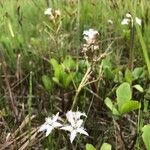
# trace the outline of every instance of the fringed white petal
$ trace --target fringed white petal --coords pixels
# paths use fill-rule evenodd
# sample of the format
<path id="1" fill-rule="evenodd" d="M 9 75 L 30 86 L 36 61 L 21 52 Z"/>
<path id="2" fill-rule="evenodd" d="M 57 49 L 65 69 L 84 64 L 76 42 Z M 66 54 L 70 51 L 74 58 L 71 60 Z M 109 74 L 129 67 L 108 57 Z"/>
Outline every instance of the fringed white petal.
<path id="1" fill-rule="evenodd" d="M 65 127 L 61 127 L 60 129 L 65 130 L 71 132 L 73 131 L 73 127 L 71 126 L 63 126 Z"/>
<path id="2" fill-rule="evenodd" d="M 73 130 L 70 135 L 70 142 L 72 143 L 75 138 L 77 134 L 76 130 Z"/>

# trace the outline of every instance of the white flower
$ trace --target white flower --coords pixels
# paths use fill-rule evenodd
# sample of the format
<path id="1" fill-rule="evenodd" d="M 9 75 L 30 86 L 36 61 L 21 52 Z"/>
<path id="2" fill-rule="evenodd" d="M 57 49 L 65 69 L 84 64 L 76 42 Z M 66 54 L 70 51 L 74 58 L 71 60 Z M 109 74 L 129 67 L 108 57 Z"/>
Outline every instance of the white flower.
<path id="1" fill-rule="evenodd" d="M 93 29 L 88 29 L 90 30 L 85 30 L 83 33 L 85 41 L 86 39 L 87 44 L 93 44 L 94 43 L 96 39 L 96 35 L 99 34 L 98 31 L 97 31 Z"/>
<path id="2" fill-rule="evenodd" d="M 44 11 L 44 15 L 52 15 L 52 8 L 48 8 Z"/>
<path id="3" fill-rule="evenodd" d="M 130 13 L 127 13 L 126 16 L 128 18 L 132 18 L 132 17 Z"/>
<path id="4" fill-rule="evenodd" d="M 142 22 L 140 18 L 136 17 L 135 18 L 134 20 L 132 16 L 130 13 L 127 13 L 126 16 L 127 17 L 123 19 L 121 23 L 123 25 L 127 25 L 131 22 L 132 27 L 134 23 L 134 22 L 139 25 L 141 26 Z"/>
<path id="5" fill-rule="evenodd" d="M 130 21 L 130 19 L 126 18 L 124 18 L 121 23 L 123 25 L 128 25 Z"/>
<path id="6" fill-rule="evenodd" d="M 70 124 L 71 125 L 67 125 L 61 128 L 63 130 L 69 131 L 70 133 L 70 138 L 71 144 L 77 135 L 77 133 L 84 134 L 84 135 L 88 136 L 88 134 L 85 130 L 83 126 L 83 120 L 79 118 L 82 116 L 85 116 L 86 117 L 85 113 L 82 113 L 78 111 L 76 112 L 68 111 L 66 114 L 67 119 Z"/>
<path id="7" fill-rule="evenodd" d="M 136 17 L 135 16 L 135 20 L 137 24 L 141 26 L 142 22 L 140 18 Z"/>
<path id="8" fill-rule="evenodd" d="M 47 136 L 51 133 L 54 128 L 58 128 L 62 126 L 63 125 L 58 122 L 57 121 L 59 117 L 59 111 L 57 114 L 52 116 L 53 117 L 49 117 L 45 119 L 45 123 L 40 127 L 39 131 L 46 131 L 46 136 Z"/>
<path id="9" fill-rule="evenodd" d="M 106 21 L 110 24 L 113 24 L 113 21 L 109 19 L 109 20 Z"/>

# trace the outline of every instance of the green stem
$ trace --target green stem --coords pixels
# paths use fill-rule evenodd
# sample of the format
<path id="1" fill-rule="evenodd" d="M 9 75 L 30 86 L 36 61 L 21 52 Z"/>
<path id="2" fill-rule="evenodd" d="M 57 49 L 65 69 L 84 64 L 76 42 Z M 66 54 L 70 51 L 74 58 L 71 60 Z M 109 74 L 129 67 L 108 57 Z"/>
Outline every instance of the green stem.
<path id="1" fill-rule="evenodd" d="M 32 108 L 32 78 L 33 72 L 30 72 L 29 85 L 29 92 L 28 105 L 29 121 L 29 122 L 28 125 L 29 123 L 28 129 L 29 127 L 29 150 L 31 149 L 31 122 Z"/>
<path id="2" fill-rule="evenodd" d="M 141 45 L 143 53 L 144 58 L 148 69 L 149 74 L 150 76 L 150 59 L 148 54 L 148 50 L 145 43 L 141 32 L 139 27 L 138 26 L 136 27 L 139 38 Z"/>
<path id="3" fill-rule="evenodd" d="M 129 67 L 132 71 L 133 67 L 134 55 L 134 36 L 135 28 L 134 23 L 132 26 L 131 24 L 130 35 L 130 50 L 129 63 Z"/>
<path id="4" fill-rule="evenodd" d="M 78 96 L 81 90 L 84 86 L 85 85 L 88 78 L 88 76 L 91 70 L 91 66 L 90 65 L 87 69 L 87 70 L 83 78 L 82 79 L 82 80 L 79 85 L 75 95 L 71 109 L 73 110 L 76 105 L 78 101 Z"/>

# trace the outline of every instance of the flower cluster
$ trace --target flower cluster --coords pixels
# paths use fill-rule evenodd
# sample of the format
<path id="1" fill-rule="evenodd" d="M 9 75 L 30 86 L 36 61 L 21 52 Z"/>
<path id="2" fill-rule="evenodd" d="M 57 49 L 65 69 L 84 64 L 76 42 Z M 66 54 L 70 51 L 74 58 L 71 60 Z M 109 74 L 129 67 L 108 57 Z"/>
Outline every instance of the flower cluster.
<path id="1" fill-rule="evenodd" d="M 97 35 L 99 35 L 98 31 L 97 31 L 93 29 L 91 29 L 83 31 L 83 37 L 84 35 L 83 40 L 84 38 L 85 42 L 83 45 L 82 52 L 83 52 L 85 57 L 89 59 L 90 58 L 92 58 L 92 62 L 93 61 L 95 56 L 95 52 L 99 49 L 99 45 L 97 43 Z"/>
<path id="2" fill-rule="evenodd" d="M 82 39 L 85 39 L 86 43 L 86 44 L 91 45 L 91 44 L 95 44 L 96 40 L 96 36 L 99 34 L 98 31 L 97 31 L 93 29 L 91 29 L 83 31 L 84 38 Z"/>
<path id="3" fill-rule="evenodd" d="M 52 21 L 60 17 L 61 15 L 61 14 L 60 10 L 53 10 L 52 8 L 48 8 L 44 11 L 44 15 L 48 16 L 51 21 L 52 19 Z"/>
<path id="4" fill-rule="evenodd" d="M 141 26 L 142 22 L 142 20 L 141 19 L 137 17 L 133 18 L 131 14 L 127 13 L 125 18 L 122 20 L 121 24 L 124 25 L 128 25 L 131 24 L 132 26 L 134 22 L 137 24 Z"/>
<path id="5" fill-rule="evenodd" d="M 74 112 L 70 110 L 66 114 L 66 118 L 69 124 L 64 124 L 64 125 L 59 122 L 58 121 L 58 120 L 62 120 L 59 116 L 59 112 L 55 115 L 54 115 L 51 117 L 46 118 L 46 122 L 40 127 L 39 131 L 46 131 L 46 136 L 48 136 L 52 131 L 52 130 L 57 128 L 58 130 L 58 128 L 62 130 L 69 131 L 70 133 L 70 142 L 72 143 L 75 138 L 77 135 L 77 133 L 83 134 L 87 136 L 88 136 L 88 134 L 85 130 L 83 126 L 83 119 L 81 119 L 81 115 L 82 116 L 86 117 L 85 113 L 82 113 L 78 111 L 76 112 Z"/>

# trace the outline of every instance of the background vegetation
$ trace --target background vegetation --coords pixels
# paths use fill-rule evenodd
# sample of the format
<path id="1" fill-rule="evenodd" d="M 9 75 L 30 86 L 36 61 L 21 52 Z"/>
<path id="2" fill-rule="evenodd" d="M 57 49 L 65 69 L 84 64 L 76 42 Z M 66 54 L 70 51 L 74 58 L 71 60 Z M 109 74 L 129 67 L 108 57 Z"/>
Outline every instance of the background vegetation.
<path id="1" fill-rule="evenodd" d="M 20 150 L 27 149 L 48 149 L 53 150 L 68 149 L 85 149 L 85 144 L 90 143 L 99 149 L 104 142 L 111 144 L 113 149 L 127 150 L 136 149 L 138 150 L 146 148 L 142 139 L 142 133 L 143 126 L 150 123 L 149 117 L 150 83 L 150 42 L 149 38 L 150 34 L 150 2 L 147 0 L 139 0 L 135 1 L 127 0 L 47 0 L 1 0 L 0 3 L 0 98 L 0 149 L 16 149 Z M 45 117 L 49 116 L 59 111 L 62 117 L 69 109 L 79 110 L 86 113 L 88 117 L 85 122 L 85 126 L 90 136 L 86 137 L 81 136 L 71 145 L 67 136 L 56 131 L 46 138 L 44 134 L 37 131 L 37 129 L 44 121 Z M 97 42 L 99 49 L 94 55 L 99 56 L 100 60 L 93 64 L 93 55 L 89 54 L 89 59 L 87 60 L 82 52 L 84 42 L 83 35 L 83 31 L 92 28 L 99 32 Z M 123 84 L 122 96 L 131 95 L 128 100 L 135 100 L 139 104 L 135 106 L 128 105 L 127 109 L 121 111 L 119 97 L 117 93 L 119 86 Z M 142 19 L 142 26 L 135 25 L 134 27 L 121 25 L 121 21 L 125 17 L 126 13 L 131 13 L 134 18 L 136 16 Z M 49 6 L 55 10 L 60 10 L 61 15 L 52 20 L 43 13 Z M 113 107 L 120 113 L 119 115 L 114 112 Z M 112 20 L 111 24 L 108 20 Z"/>

